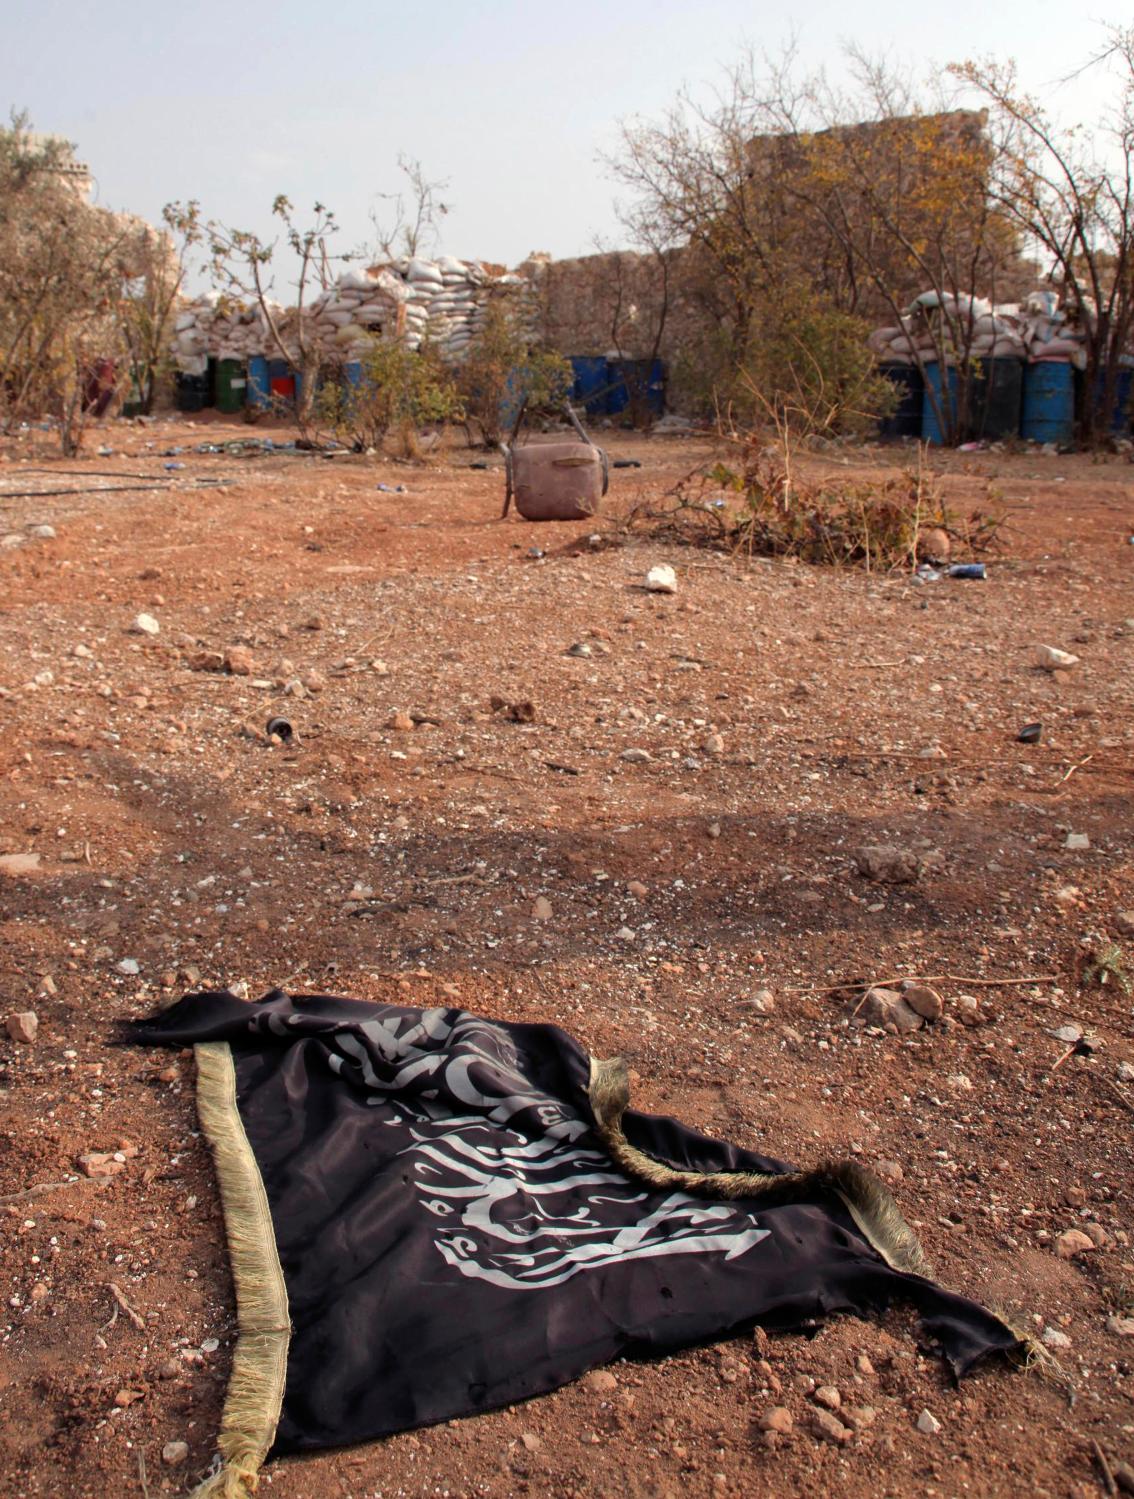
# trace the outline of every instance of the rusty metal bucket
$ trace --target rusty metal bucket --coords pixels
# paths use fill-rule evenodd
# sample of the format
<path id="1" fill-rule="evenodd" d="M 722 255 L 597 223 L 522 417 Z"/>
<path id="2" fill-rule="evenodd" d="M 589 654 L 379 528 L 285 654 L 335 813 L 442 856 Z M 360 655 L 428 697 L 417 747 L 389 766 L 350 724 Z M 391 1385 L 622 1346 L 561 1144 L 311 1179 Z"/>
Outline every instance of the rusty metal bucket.
<path id="1" fill-rule="evenodd" d="M 609 474 L 607 457 L 604 451 L 591 443 L 569 404 L 565 409 L 579 440 L 515 445 L 515 436 L 525 414 L 522 407 L 513 430 L 511 444 L 501 444 L 506 460 L 506 493 L 502 517 L 506 517 L 513 498 L 520 516 L 531 521 L 565 521 L 585 519 L 595 514 L 608 488 Z"/>

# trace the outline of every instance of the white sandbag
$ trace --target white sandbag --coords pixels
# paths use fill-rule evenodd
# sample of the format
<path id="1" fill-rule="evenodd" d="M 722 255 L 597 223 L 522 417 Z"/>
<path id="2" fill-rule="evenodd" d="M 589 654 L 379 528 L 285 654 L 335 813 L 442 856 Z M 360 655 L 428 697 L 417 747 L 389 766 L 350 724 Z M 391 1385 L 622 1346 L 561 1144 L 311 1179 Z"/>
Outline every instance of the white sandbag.
<path id="1" fill-rule="evenodd" d="M 439 286 L 443 284 L 442 275 L 437 266 L 424 260 L 414 259 L 409 262 L 405 278 L 411 283 L 431 283 Z"/>

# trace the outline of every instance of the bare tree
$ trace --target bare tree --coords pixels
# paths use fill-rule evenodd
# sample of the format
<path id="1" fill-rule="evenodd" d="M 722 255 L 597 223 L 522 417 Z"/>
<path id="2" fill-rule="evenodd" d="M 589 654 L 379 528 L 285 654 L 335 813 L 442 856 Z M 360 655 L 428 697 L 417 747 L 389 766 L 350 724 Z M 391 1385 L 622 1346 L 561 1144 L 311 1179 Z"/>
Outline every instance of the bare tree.
<path id="1" fill-rule="evenodd" d="M 89 203 L 68 142 L 33 137 L 25 116 L 15 115 L 8 129 L 0 130 L 0 421 L 5 427 L 28 416 L 52 414 L 58 418 L 64 455 L 75 453 L 81 442 L 92 372 L 97 361 L 110 359 L 116 351 L 116 331 L 109 310 L 119 290 L 127 234 L 123 219 Z"/>
<path id="2" fill-rule="evenodd" d="M 391 223 L 383 224 L 375 209 L 370 215 L 376 238 L 372 259 L 390 261 L 405 256 L 412 258 L 435 248 L 440 241 L 440 222 L 451 210 L 452 206 L 440 197 L 449 187 L 448 180 L 429 180 L 420 161 L 399 153 L 398 166 L 408 182 L 406 189 L 395 193 L 377 195 L 393 215 Z"/>
<path id="3" fill-rule="evenodd" d="M 164 233 L 140 222 L 128 233 L 123 274 L 115 309 L 119 332 L 126 351 L 132 383 L 142 411 L 148 414 L 152 409 L 159 372 L 166 368 L 171 322 L 184 283 L 187 257 L 191 249 L 200 242 L 203 233 L 198 202 L 192 201 L 185 205 L 170 202 L 163 209 Z"/>
<path id="4" fill-rule="evenodd" d="M 279 241 L 266 242 L 252 231 L 234 229 L 210 220 L 206 228 L 214 278 L 227 291 L 246 301 L 254 301 L 260 312 L 269 346 L 295 369 L 301 382 L 296 401 L 296 419 L 302 436 L 306 437 L 314 425 L 316 387 L 321 365 L 320 347 L 307 308 L 312 290 L 324 290 L 332 283 L 334 263 L 352 258 L 349 254 L 331 255 L 327 241 L 339 229 L 332 212 L 318 201 L 313 207 L 311 222 L 303 228 L 296 223 L 293 205 L 282 193 L 275 199 L 271 210 L 284 226 L 284 242 L 294 258 L 293 296 L 285 308 L 275 301 L 274 267 Z"/>
<path id="5" fill-rule="evenodd" d="M 1061 294 L 1067 311 L 1078 323 L 1084 336 L 1086 363 L 1079 414 L 1080 436 L 1088 445 L 1107 435 L 1117 398 L 1122 360 L 1129 357 L 1134 324 L 1134 38 L 1134 27 L 1112 27 L 1107 30 L 1105 44 L 1086 66 L 1103 81 L 1109 70 L 1112 82 L 1097 137 L 1074 127 L 1059 127 L 1045 107 L 1022 91 L 1014 63 L 967 61 L 953 69 L 988 104 L 994 151 L 989 190 L 1000 211 L 1018 227 L 1030 249 L 1045 262 L 1047 279 Z"/>

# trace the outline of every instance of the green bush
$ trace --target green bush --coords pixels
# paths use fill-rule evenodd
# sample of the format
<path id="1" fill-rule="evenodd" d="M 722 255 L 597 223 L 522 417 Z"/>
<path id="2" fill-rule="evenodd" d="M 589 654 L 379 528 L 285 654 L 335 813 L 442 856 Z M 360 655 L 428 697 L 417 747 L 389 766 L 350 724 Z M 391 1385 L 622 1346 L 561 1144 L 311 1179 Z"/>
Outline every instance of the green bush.
<path id="1" fill-rule="evenodd" d="M 510 309 L 502 302 L 490 303 L 484 328 L 472 345 L 457 380 L 468 424 L 476 423 L 484 447 L 497 446 L 524 401 L 529 415 L 560 409 L 574 382 L 570 362 L 555 352 L 530 347 Z"/>
<path id="2" fill-rule="evenodd" d="M 324 385 L 316 400 L 318 418 L 333 429 L 336 435 L 359 450 L 380 447 L 392 433 L 403 456 L 419 457 L 418 432 L 423 425 L 462 417 L 459 396 L 453 380 L 428 348 L 413 352 L 396 339 L 378 339 L 362 362 L 361 382 L 357 385 L 347 383 L 344 377 Z"/>

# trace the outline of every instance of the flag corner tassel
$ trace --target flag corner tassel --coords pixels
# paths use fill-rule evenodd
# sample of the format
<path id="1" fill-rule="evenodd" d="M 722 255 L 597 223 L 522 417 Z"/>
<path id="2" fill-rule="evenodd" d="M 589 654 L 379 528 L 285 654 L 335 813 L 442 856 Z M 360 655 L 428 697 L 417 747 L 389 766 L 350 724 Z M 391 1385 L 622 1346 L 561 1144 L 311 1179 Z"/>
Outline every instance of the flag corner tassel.
<path id="1" fill-rule="evenodd" d="M 243 1499 L 258 1486 L 259 1471 L 275 1439 L 283 1398 L 290 1334 L 288 1298 L 264 1183 L 237 1107 L 235 1066 L 227 1042 L 206 1042 L 195 1045 L 198 1113 L 214 1159 L 221 1195 L 229 1256 L 237 1303 L 238 1333 L 217 1445 L 223 1465 L 193 1491 L 197 1499 Z"/>

